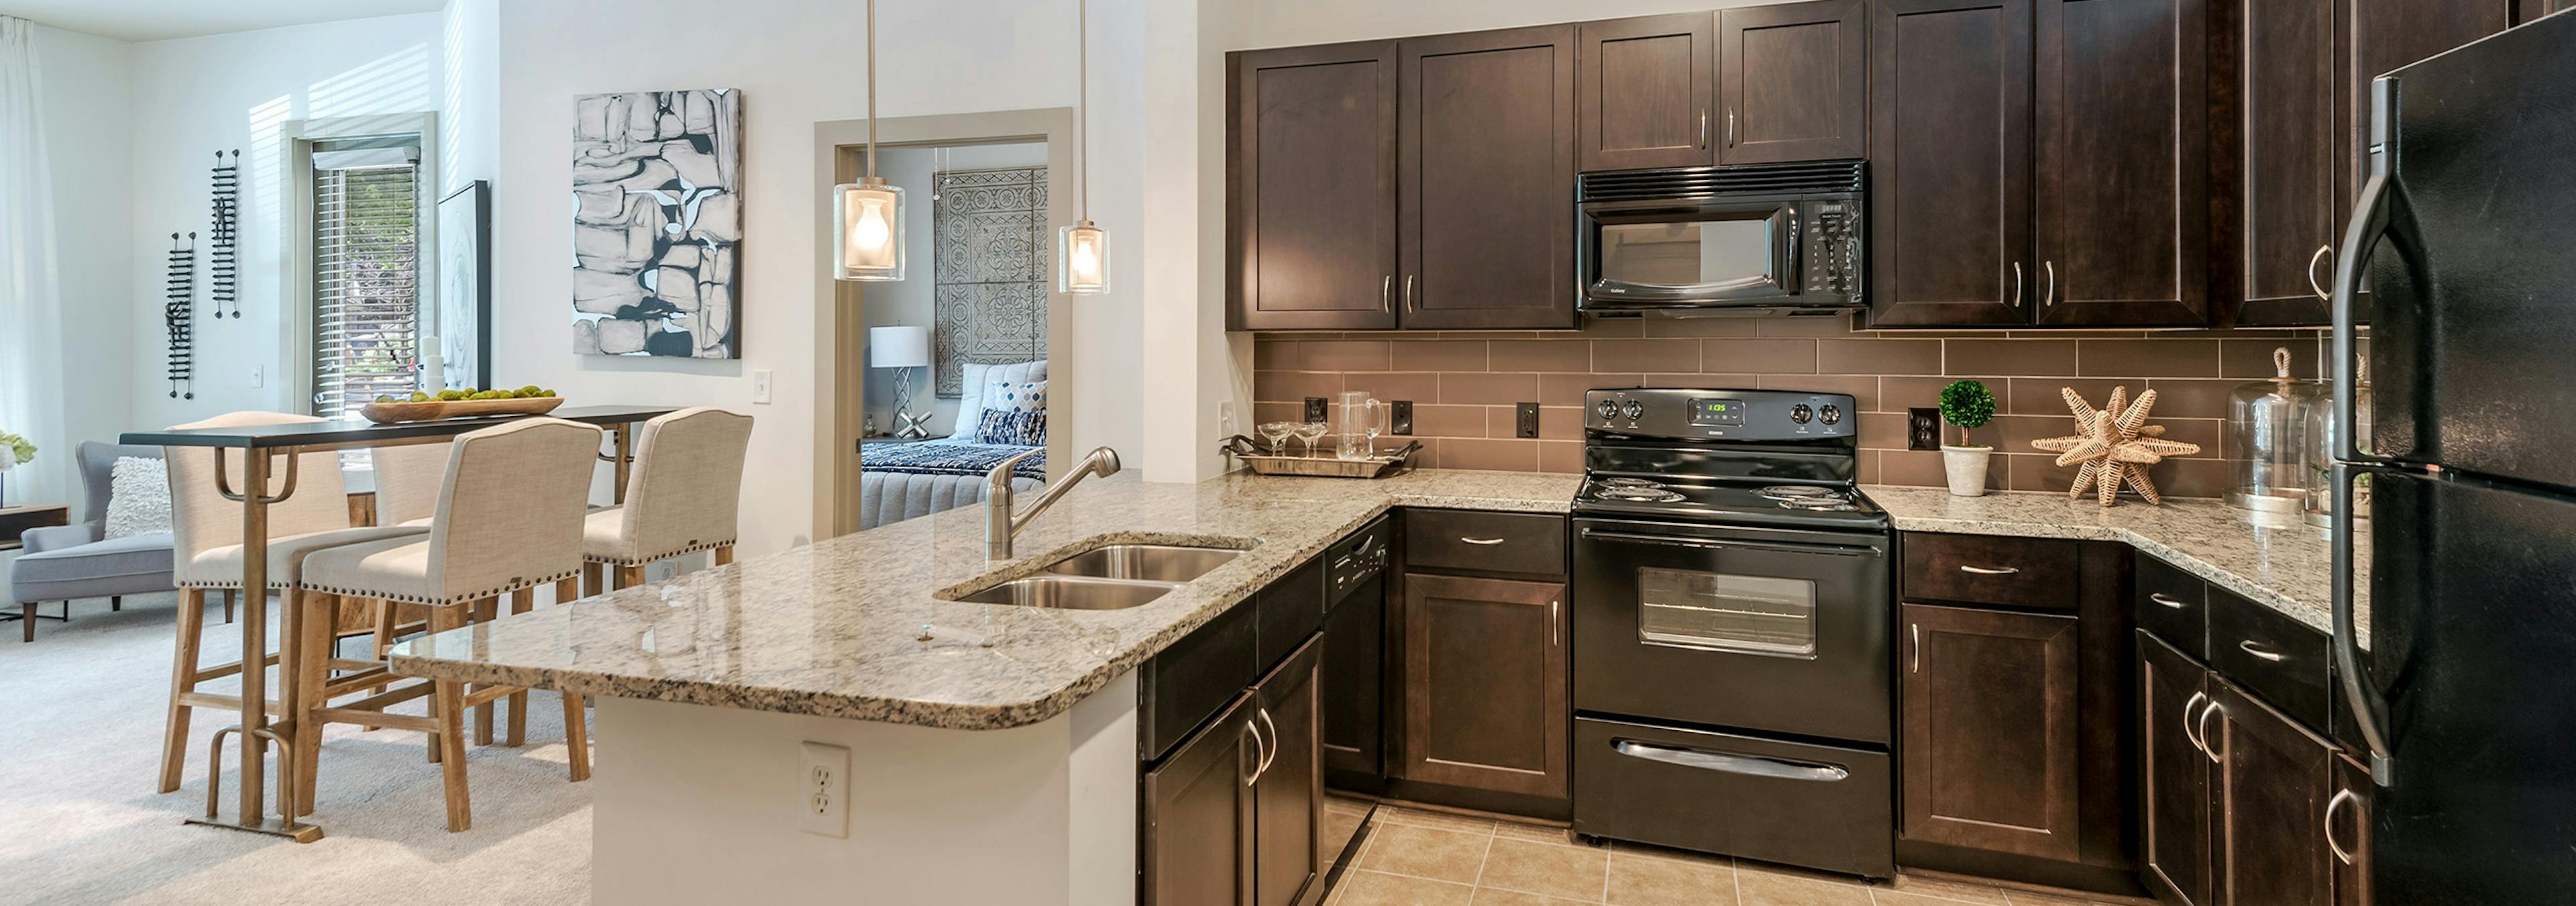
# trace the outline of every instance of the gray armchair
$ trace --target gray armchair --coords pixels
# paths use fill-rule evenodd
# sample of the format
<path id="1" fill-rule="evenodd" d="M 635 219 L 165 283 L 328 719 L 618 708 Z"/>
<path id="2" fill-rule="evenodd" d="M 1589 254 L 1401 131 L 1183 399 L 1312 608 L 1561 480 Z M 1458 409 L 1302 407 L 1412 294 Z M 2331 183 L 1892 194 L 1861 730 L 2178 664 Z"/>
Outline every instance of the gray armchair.
<path id="1" fill-rule="evenodd" d="M 24 553 L 10 564 L 10 585 L 21 610 L 23 641 L 33 641 L 38 602 L 63 601 L 64 613 L 59 619 L 67 619 L 71 599 L 110 597 L 112 607 L 121 607 L 121 596 L 173 589 L 173 538 L 167 531 L 103 540 L 104 520 L 111 489 L 113 464 L 120 457 L 162 458 L 162 448 L 89 442 L 79 444 L 77 458 L 86 492 L 85 522 L 71 525 L 30 529 L 21 536 Z"/>

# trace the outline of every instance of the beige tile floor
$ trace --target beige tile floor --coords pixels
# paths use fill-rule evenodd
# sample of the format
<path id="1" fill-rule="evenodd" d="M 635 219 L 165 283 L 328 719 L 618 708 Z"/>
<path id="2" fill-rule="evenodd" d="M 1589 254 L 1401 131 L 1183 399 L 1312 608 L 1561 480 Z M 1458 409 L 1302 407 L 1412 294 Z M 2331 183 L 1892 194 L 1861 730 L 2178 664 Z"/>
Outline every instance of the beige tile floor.
<path id="1" fill-rule="evenodd" d="M 1594 846 L 1578 845 L 1563 830 L 1495 822 L 1390 806 L 1379 809 L 1369 841 L 1326 903 L 1330 906 L 1551 906 L 1582 903 L 1621 906 L 2097 906 L 2092 901 L 1912 876 L 1876 883 L 1753 862 L 1622 843 Z"/>

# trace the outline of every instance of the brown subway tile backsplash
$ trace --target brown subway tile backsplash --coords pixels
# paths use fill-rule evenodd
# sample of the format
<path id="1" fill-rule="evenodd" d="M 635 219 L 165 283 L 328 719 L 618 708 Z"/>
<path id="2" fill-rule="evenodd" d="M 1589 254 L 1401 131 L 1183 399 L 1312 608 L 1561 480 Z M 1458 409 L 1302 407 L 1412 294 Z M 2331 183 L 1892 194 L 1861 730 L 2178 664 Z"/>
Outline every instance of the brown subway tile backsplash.
<path id="1" fill-rule="evenodd" d="M 1860 475 L 1863 482 L 1937 486 L 1945 482 L 1938 452 L 1905 450 L 1904 410 L 1935 405 L 1941 388 L 1962 378 L 1981 380 L 1998 394 L 1998 417 L 1971 437 L 1999 448 L 1988 473 L 1990 487 L 2063 491 L 2073 474 L 2027 444 L 2030 439 L 2075 433 L 2059 390 L 2072 386 L 2093 406 L 2103 406 L 2113 385 L 2160 392 L 2153 416 L 2171 438 L 2203 444 L 2200 455 L 2170 459 L 2149 472 L 2169 496 L 2217 496 L 2226 476 L 2220 443 L 2227 392 L 2246 379 L 2268 375 L 2270 349 L 2290 345 L 2300 377 L 2314 377 L 2321 339 L 2314 332 L 2257 333 L 2105 331 L 1859 332 L 1842 319 L 1619 319 L 1595 321 L 1581 331 L 1310 334 L 1262 335 L 1255 340 L 1254 413 L 1260 421 L 1298 418 L 1301 399 L 1346 389 L 1415 402 L 1415 439 L 1423 441 L 1426 466 L 1569 472 L 1581 470 L 1581 408 L 1586 390 L 1658 386 L 1779 389 L 1851 394 L 1861 427 Z M 1541 403 L 1540 439 L 1515 438 L 1514 404 Z"/>

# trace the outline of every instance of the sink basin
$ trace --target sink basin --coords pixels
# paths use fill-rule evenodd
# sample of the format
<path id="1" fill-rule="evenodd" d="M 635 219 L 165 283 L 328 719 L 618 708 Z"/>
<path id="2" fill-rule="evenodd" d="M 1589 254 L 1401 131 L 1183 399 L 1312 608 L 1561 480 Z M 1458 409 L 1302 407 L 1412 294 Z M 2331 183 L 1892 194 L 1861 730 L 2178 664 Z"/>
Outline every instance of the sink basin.
<path id="1" fill-rule="evenodd" d="M 1184 583 L 1194 580 L 1240 556 L 1243 552 L 1235 549 L 1145 544 L 1123 544 L 1106 546 L 1071 556 L 1045 567 L 1044 572 L 1061 575 L 1171 583 Z"/>
<path id="2" fill-rule="evenodd" d="M 1160 598 L 1173 589 L 1171 583 L 1127 581 L 1072 575 L 1038 575 L 1011 581 L 955 599 L 962 602 L 1079 610 L 1112 610 L 1136 607 Z"/>

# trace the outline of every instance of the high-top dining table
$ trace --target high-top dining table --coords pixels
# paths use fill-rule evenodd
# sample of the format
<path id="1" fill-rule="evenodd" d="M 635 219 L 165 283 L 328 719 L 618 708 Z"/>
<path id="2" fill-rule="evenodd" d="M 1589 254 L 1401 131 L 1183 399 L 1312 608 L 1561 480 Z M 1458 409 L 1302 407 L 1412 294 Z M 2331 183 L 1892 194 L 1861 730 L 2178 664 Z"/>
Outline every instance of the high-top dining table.
<path id="1" fill-rule="evenodd" d="M 238 621 L 242 631 L 241 720 L 238 731 L 240 792 L 238 818 L 228 822 L 219 817 L 221 762 L 209 758 L 208 815 L 188 823 L 267 833 L 308 843 L 322 838 L 322 828 L 298 818 L 289 807 L 281 817 L 269 817 L 264 780 L 265 742 L 278 741 L 282 760 L 290 757 L 291 719 L 272 721 L 267 715 L 266 670 L 259 666 L 267 650 L 267 508 L 294 494 L 300 454 L 319 451 L 445 443 L 457 435 L 531 416 L 502 416 L 391 424 L 352 420 L 123 433 L 120 443 L 172 447 L 207 447 L 215 449 L 218 487 L 225 498 L 242 503 L 242 608 Z M 633 425 L 673 411 L 676 407 L 612 406 L 561 407 L 547 416 L 600 426 L 611 435 L 614 451 L 600 456 L 614 465 L 614 498 L 622 504 L 632 459 Z M 230 488 L 225 453 L 237 449 L 244 452 L 241 489 Z M 285 456 L 283 482 L 275 494 L 269 494 L 272 459 Z M 280 803 L 293 793 L 291 784 L 281 781 Z M 282 697 L 293 697 L 291 683 L 283 682 Z"/>

